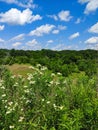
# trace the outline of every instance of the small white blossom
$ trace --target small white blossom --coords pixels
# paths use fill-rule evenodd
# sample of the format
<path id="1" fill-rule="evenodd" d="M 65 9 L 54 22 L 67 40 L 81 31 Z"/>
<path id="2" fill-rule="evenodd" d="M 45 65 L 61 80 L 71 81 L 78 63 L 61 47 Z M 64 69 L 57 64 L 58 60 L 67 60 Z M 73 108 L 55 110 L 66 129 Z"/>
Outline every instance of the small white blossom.
<path id="1" fill-rule="evenodd" d="M 24 117 L 20 117 L 18 121 L 21 122 L 23 121 Z"/>
<path id="2" fill-rule="evenodd" d="M 3 94 L 2 97 L 6 97 L 6 94 Z"/>
<path id="3" fill-rule="evenodd" d="M 36 67 L 38 67 L 38 68 L 42 66 L 39 64 L 37 64 Z"/>
<path id="4" fill-rule="evenodd" d="M 24 86 L 24 88 L 28 88 L 28 86 Z"/>
<path id="5" fill-rule="evenodd" d="M 31 81 L 28 83 L 32 84 L 35 84 L 35 81 Z"/>
<path id="6" fill-rule="evenodd" d="M 53 73 L 52 72 L 51 77 L 54 77 L 56 75 Z"/>
<path id="7" fill-rule="evenodd" d="M 59 108 L 61 111 L 64 107 L 65 106 L 60 106 Z"/>
<path id="8" fill-rule="evenodd" d="M 53 85 L 54 83 L 54 81 L 50 81 L 50 84 Z"/>
<path id="9" fill-rule="evenodd" d="M 15 127 L 13 126 L 9 126 L 10 129 L 13 129 Z"/>
<path id="10" fill-rule="evenodd" d="M 8 104 L 10 107 L 13 103 L 14 102 L 8 102 Z"/>
<path id="11" fill-rule="evenodd" d="M 42 103 L 43 102 L 46 100 L 42 99 Z"/>
<path id="12" fill-rule="evenodd" d="M 61 76 L 62 74 L 59 72 L 56 74 Z"/>
<path id="13" fill-rule="evenodd" d="M 5 89 L 4 85 L 3 87 L 2 85 L 1 89 Z"/>
<path id="14" fill-rule="evenodd" d="M 47 104 L 50 104 L 50 101 L 47 101 Z"/>
<path id="15" fill-rule="evenodd" d="M 10 110 L 5 113 L 8 114 L 9 114 L 13 111 Z"/>

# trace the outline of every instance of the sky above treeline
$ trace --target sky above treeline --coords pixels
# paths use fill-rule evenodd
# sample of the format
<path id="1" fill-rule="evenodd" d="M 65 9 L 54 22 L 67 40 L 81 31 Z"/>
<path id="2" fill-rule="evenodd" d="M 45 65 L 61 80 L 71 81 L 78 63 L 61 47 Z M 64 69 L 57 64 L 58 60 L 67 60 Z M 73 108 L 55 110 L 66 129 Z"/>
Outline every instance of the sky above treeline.
<path id="1" fill-rule="evenodd" d="M 35 50 L 48 49 L 57 50 L 76 50 L 93 49 L 97 49 L 98 51 L 98 0 L 0 0 L 0 48 L 5 48 L 9 49 L 16 48 L 14 49 Z"/>

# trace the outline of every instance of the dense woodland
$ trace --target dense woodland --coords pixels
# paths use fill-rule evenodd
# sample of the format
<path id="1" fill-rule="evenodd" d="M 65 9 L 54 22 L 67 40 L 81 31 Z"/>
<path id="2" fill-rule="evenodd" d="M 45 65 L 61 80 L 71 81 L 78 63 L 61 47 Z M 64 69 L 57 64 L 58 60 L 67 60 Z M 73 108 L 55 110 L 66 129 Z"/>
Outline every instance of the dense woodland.
<path id="1" fill-rule="evenodd" d="M 95 50 L 83 50 L 79 51 L 69 50 L 58 51 L 46 50 L 43 49 L 43 50 L 32 51 L 28 50 L 27 51 L 21 50 L 16 50 L 12 49 L 12 50 L 1 49 L 0 52 L 0 64 L 7 64 L 11 65 L 15 63 L 21 64 L 25 64 L 28 63 L 35 66 L 36 64 L 40 64 L 44 66 L 48 67 L 48 69 L 53 71 L 54 72 L 61 72 L 64 76 L 68 76 L 70 74 L 76 72 L 74 73 L 78 73 L 82 71 L 83 71 L 88 75 L 92 75 L 97 72 L 97 68 L 98 56 L 98 52 Z"/>

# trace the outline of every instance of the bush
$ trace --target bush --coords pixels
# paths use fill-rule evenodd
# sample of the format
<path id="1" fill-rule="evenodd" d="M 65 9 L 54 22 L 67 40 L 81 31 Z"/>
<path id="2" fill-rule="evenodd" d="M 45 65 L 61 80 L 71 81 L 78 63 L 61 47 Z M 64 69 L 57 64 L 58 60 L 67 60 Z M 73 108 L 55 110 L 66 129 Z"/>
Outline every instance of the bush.
<path id="1" fill-rule="evenodd" d="M 95 77 L 91 78 L 90 78 L 84 74 L 86 73 L 73 74 L 68 77 L 63 77 L 61 73 L 54 74 L 45 67 L 41 66 L 42 65 L 37 65 L 37 67 L 30 67 L 34 70 L 32 74 L 28 74 L 27 79 L 26 79 L 21 76 L 15 77 L 16 76 L 9 74 L 11 73 L 3 73 L 3 79 L 0 80 L 0 129 L 3 130 L 7 130 L 11 129 L 18 130 L 73 130 L 97 130 L 98 126 L 98 101 L 95 81 L 96 81 Z"/>

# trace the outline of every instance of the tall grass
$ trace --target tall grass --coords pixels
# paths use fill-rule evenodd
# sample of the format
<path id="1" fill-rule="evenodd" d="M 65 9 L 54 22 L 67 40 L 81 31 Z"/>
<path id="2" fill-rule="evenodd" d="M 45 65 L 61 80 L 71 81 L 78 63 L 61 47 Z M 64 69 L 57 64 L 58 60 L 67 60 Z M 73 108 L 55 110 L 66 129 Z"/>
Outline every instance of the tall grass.
<path id="1" fill-rule="evenodd" d="M 10 72 L 5 71 L 3 75 L 0 80 L 0 130 L 11 130 L 9 129 L 18 130 L 98 130 L 98 100 L 96 84 L 96 77 L 90 78 L 83 73 L 70 75 L 69 77 L 64 77 L 59 73 L 55 74 L 49 71 L 47 68 L 40 65 L 37 65 L 37 67 L 31 67 L 33 71 L 33 73 L 31 73 L 27 74 L 27 78 L 24 78 L 20 75 L 16 77 L 15 75 L 11 75 Z"/>

